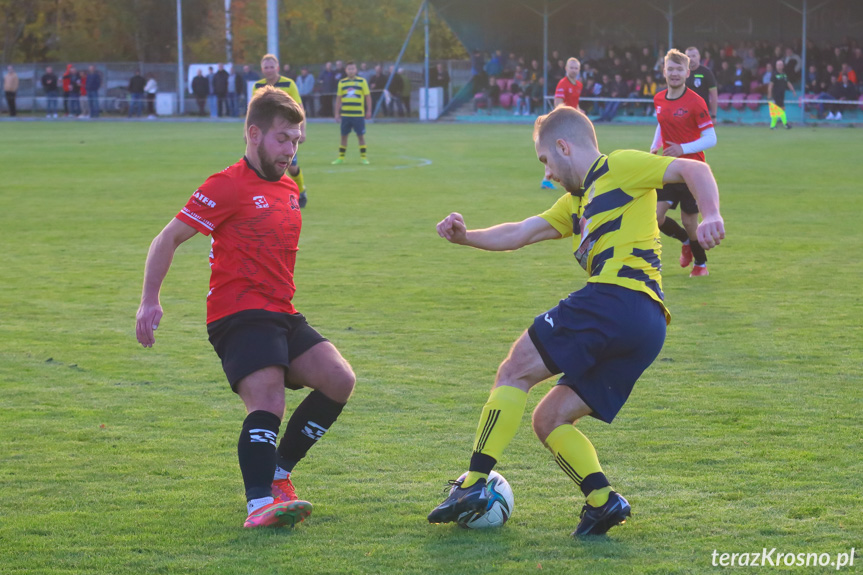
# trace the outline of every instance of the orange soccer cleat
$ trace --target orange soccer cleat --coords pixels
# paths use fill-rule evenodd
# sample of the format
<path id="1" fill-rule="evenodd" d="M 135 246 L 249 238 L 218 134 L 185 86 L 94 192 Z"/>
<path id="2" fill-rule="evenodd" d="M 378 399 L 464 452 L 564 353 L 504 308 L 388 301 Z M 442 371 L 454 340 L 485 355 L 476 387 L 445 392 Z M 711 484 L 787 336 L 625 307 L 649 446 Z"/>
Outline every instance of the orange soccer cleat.
<path id="1" fill-rule="evenodd" d="M 283 526 L 292 527 L 301 522 L 312 513 L 312 506 L 309 502 L 297 500 L 291 501 L 283 501 L 277 500 L 264 506 L 249 514 L 244 524 L 244 528 L 267 527 L 279 527 Z"/>
<path id="2" fill-rule="evenodd" d="M 693 267 L 691 274 L 690 272 L 690 277 L 695 277 L 708 276 L 709 274 L 708 270 L 706 266 L 699 266 L 697 265 Z"/>

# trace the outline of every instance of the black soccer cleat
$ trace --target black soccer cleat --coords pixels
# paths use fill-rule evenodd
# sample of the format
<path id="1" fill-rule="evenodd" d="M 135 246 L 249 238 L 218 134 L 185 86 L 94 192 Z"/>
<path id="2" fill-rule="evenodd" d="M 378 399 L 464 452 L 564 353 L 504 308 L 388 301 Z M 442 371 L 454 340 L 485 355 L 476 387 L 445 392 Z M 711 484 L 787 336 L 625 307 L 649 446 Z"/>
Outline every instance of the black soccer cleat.
<path id="1" fill-rule="evenodd" d="M 581 513 L 581 519 L 576 529 L 572 534 L 573 538 L 592 535 L 603 535 L 614 526 L 624 523 L 627 517 L 631 516 L 631 507 L 627 500 L 619 494 L 612 491 L 606 504 L 599 507 L 595 507 L 585 504 Z"/>
<path id="2" fill-rule="evenodd" d="M 305 190 L 300 193 L 299 198 L 299 207 L 302 209 L 306 206 L 307 202 L 307 197 L 306 192 Z"/>
<path id="3" fill-rule="evenodd" d="M 467 488 L 461 488 L 462 481 L 450 481 L 452 488 L 448 497 L 428 515 L 428 522 L 433 523 L 446 523 L 471 519 L 474 515 L 484 512 L 488 506 L 489 496 L 486 487 L 486 480 L 480 479 L 473 485 Z"/>

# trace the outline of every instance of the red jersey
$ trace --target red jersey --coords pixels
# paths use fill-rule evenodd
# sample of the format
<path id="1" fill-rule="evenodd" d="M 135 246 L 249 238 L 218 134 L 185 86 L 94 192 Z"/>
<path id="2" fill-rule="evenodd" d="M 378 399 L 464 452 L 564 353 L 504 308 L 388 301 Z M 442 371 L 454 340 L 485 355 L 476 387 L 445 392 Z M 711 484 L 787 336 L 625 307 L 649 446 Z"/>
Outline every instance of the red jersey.
<path id="1" fill-rule="evenodd" d="M 583 86 L 582 82 L 578 80 L 573 84 L 567 77 L 563 77 L 559 82 L 556 88 L 555 94 L 555 98 L 559 98 L 563 100 L 563 104 L 577 109 L 579 105 L 580 96 L 582 92 Z"/>
<path id="2" fill-rule="evenodd" d="M 207 324 L 242 310 L 259 309 L 288 313 L 296 313 L 291 301 L 295 291 L 293 274 L 302 222 L 298 199 L 299 193 L 297 185 L 285 175 L 278 181 L 267 180 L 252 168 L 244 157 L 239 162 L 208 178 L 194 194 L 176 217 L 205 235 L 212 235 L 210 258 L 211 275 L 207 303 Z"/>
<path id="3" fill-rule="evenodd" d="M 687 87 L 679 98 L 672 100 L 667 99 L 667 90 L 663 90 L 654 96 L 654 102 L 661 131 L 663 147 L 667 147 L 667 143 L 686 144 L 700 139 L 702 131 L 714 126 L 705 102 L 699 95 Z M 704 151 L 691 154 L 686 154 L 680 157 L 706 162 Z"/>

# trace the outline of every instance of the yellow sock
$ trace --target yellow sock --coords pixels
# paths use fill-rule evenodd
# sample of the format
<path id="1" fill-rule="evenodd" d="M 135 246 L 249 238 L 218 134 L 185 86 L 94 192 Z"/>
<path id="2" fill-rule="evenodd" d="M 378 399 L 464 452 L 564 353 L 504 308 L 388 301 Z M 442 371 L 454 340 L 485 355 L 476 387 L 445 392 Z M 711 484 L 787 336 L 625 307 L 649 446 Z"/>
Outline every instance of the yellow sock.
<path id="1" fill-rule="evenodd" d="M 586 496 L 588 504 L 597 507 L 606 503 L 611 489 L 599 463 L 595 449 L 587 437 L 571 424 L 566 424 L 558 427 L 551 432 L 545 442 L 554 455 L 556 461 L 561 468 L 581 489 Z"/>
<path id="2" fill-rule="evenodd" d="M 474 443 L 474 458 L 478 457 L 493 458 L 495 462 L 499 460 L 504 450 L 515 436 L 525 409 L 527 393 L 520 389 L 508 386 L 501 386 L 493 389 L 486 404 L 483 408 Z M 462 486 L 467 488 L 480 479 L 487 479 L 489 473 L 480 471 L 470 471 Z"/>
<path id="3" fill-rule="evenodd" d="M 297 174 L 289 176 L 296 182 L 300 192 L 303 192 L 305 189 L 303 172 L 300 169 Z"/>

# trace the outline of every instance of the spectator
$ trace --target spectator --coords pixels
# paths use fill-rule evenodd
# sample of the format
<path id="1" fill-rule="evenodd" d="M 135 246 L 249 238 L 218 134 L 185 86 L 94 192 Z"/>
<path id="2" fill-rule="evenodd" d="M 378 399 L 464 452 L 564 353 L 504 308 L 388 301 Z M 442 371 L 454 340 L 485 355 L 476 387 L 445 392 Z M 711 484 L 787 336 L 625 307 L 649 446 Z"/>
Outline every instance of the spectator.
<path id="1" fill-rule="evenodd" d="M 513 99 L 513 107 L 515 108 L 514 115 L 518 116 L 522 115 L 526 116 L 530 114 L 530 99 L 526 94 L 524 90 L 516 80 L 512 82 L 510 89 Z"/>
<path id="2" fill-rule="evenodd" d="M 628 95 L 627 86 L 623 80 L 622 76 L 619 72 L 615 74 L 614 80 L 606 85 L 605 93 L 605 97 L 612 98 L 623 98 Z M 614 100 L 606 103 L 602 114 L 598 120 L 600 122 L 611 122 L 615 116 L 620 105 L 620 101 Z"/>
<path id="3" fill-rule="evenodd" d="M 849 62 L 856 75 L 859 80 L 863 81 L 863 50 L 859 47 L 855 47 L 853 51 L 853 56 Z"/>
<path id="4" fill-rule="evenodd" d="M 364 78 L 368 84 L 374 73 L 374 69 L 369 69 L 366 62 L 362 62 L 359 67 L 358 76 Z"/>
<path id="5" fill-rule="evenodd" d="M 336 60 L 335 65 L 335 71 L 334 69 L 336 84 L 340 80 L 346 76 L 346 72 L 344 64 L 341 60 Z M 337 92 L 337 85 L 336 90 Z"/>
<path id="6" fill-rule="evenodd" d="M 83 70 L 78 72 L 79 84 L 79 104 L 83 111 L 79 114 L 79 118 L 89 118 L 90 116 L 86 85 L 87 77 Z"/>
<path id="7" fill-rule="evenodd" d="M 769 85 L 772 80 L 773 76 L 773 68 L 772 64 L 768 62 L 765 66 L 764 71 L 761 78 L 761 84 L 765 86 Z M 815 68 L 813 66 L 809 68 Z"/>
<path id="8" fill-rule="evenodd" d="M 156 95 L 158 91 L 158 86 L 153 73 L 152 72 L 148 74 L 148 78 L 144 90 L 146 96 L 148 119 L 156 119 L 155 103 Z"/>
<path id="9" fill-rule="evenodd" d="M 642 85 L 641 98 L 648 98 L 652 101 L 657 91 L 657 85 L 651 74 L 646 74 Z M 652 103 L 646 106 L 645 111 L 645 116 L 655 115 L 655 108 Z"/>
<path id="10" fill-rule="evenodd" d="M 203 74 L 203 70 L 199 68 L 197 74 L 192 81 L 192 91 L 199 109 L 198 116 L 205 116 L 205 109 L 206 101 L 209 95 L 209 83 L 207 78 Z"/>
<path id="11" fill-rule="evenodd" d="M 538 111 L 545 111 L 545 99 L 546 95 L 544 78 L 541 74 L 532 85 L 530 93 L 531 105 L 531 113 L 538 113 Z"/>
<path id="12" fill-rule="evenodd" d="M 52 67 L 47 67 L 41 79 L 41 84 L 46 96 L 46 118 L 50 117 L 57 118 L 58 79 L 54 73 Z"/>
<path id="13" fill-rule="evenodd" d="M 208 83 L 208 94 L 207 101 L 211 118 L 216 118 L 218 115 L 217 97 L 214 88 L 214 83 L 215 73 L 212 67 L 208 67 L 208 73 L 207 77 Z"/>
<path id="14" fill-rule="evenodd" d="M 296 75 L 293 71 L 290 64 L 287 63 L 283 65 L 283 69 L 282 74 L 283 76 L 291 79 L 294 80 L 296 79 Z"/>
<path id="15" fill-rule="evenodd" d="M 485 62 L 484 58 L 482 54 L 479 50 L 475 50 L 471 57 L 471 75 L 475 76 L 481 73 L 484 73 L 485 66 Z"/>
<path id="16" fill-rule="evenodd" d="M 501 50 L 496 50 L 496 51 L 491 57 L 491 58 L 485 66 L 485 71 L 488 76 L 500 77 L 503 72 L 503 65 L 501 61 Z"/>
<path id="17" fill-rule="evenodd" d="M 714 66 L 715 64 L 709 51 L 705 51 L 704 56 L 700 64 L 708 68 L 712 73 L 714 70 Z"/>
<path id="18" fill-rule="evenodd" d="M 5 96 L 10 117 L 15 117 L 17 114 L 16 102 L 17 92 L 19 88 L 19 79 L 12 65 L 8 65 L 3 84 Z"/>
<path id="19" fill-rule="evenodd" d="M 242 82 L 238 82 L 236 89 L 239 95 L 240 113 L 245 115 L 246 111 L 248 96 L 248 89 L 247 84 L 250 82 L 255 82 L 260 79 L 260 75 L 248 65 L 243 66 Z"/>
<path id="20" fill-rule="evenodd" d="M 337 87 L 337 81 L 331 62 L 326 62 L 324 68 L 319 75 L 318 80 L 321 95 L 320 100 L 320 116 L 329 117 L 333 117 L 333 101 Z"/>
<path id="21" fill-rule="evenodd" d="M 733 88 L 732 91 L 735 95 L 741 93 L 746 94 L 749 92 L 751 81 L 751 74 L 748 69 L 744 68 L 742 61 L 737 61 L 735 65 Z"/>
<path id="22" fill-rule="evenodd" d="M 449 93 L 450 77 L 448 72 L 445 68 L 443 63 L 437 63 L 435 70 L 431 71 L 430 74 L 429 85 L 432 87 L 439 87 L 443 89 L 444 107 L 449 103 Z M 510 61 L 515 62 L 512 58 Z"/>
<path id="23" fill-rule="evenodd" d="M 504 67 L 504 75 L 508 78 L 514 78 L 515 71 L 518 66 L 518 60 L 515 54 L 511 52 L 506 60 L 506 63 Z"/>
<path id="24" fill-rule="evenodd" d="M 802 58 L 794 52 L 793 48 L 787 47 L 785 51 L 784 63 L 785 67 L 785 72 L 788 77 L 790 82 L 794 83 L 800 80 Z"/>
<path id="25" fill-rule="evenodd" d="M 315 78 L 309 71 L 307 67 L 303 67 L 300 74 L 296 79 L 297 88 L 307 117 L 314 117 L 314 96 Z"/>
<path id="26" fill-rule="evenodd" d="M 535 59 L 531 61 L 530 69 L 527 71 L 528 77 L 528 81 L 532 84 L 536 84 L 537 80 L 541 77 L 543 77 L 543 72 L 537 60 Z"/>
<path id="27" fill-rule="evenodd" d="M 841 74 L 837 82 L 834 84 L 830 94 L 834 100 L 852 102 L 852 105 L 844 104 L 833 104 L 833 110 L 835 114 L 827 115 L 827 119 L 842 120 L 842 108 L 852 109 L 859 97 L 859 93 L 856 86 L 849 81 L 847 75 Z"/>
<path id="28" fill-rule="evenodd" d="M 390 98 L 387 109 L 387 116 L 405 116 L 405 111 L 403 101 L 404 78 L 398 73 L 394 73 L 395 68 L 391 64 L 390 69 L 390 73 L 392 77 L 388 91 Z"/>
<path id="29" fill-rule="evenodd" d="M 398 74 L 403 79 L 402 96 L 402 104 L 405 111 L 405 117 L 411 117 L 411 107 L 412 89 L 410 76 L 406 73 L 404 68 L 399 68 Z"/>
<path id="30" fill-rule="evenodd" d="M 727 60 L 723 60 L 720 65 L 720 69 L 716 75 L 716 78 L 720 93 L 733 93 L 735 82 L 735 72 L 730 69 L 729 63 Z"/>
<path id="31" fill-rule="evenodd" d="M 489 76 L 488 84 L 480 93 L 480 98 L 474 98 L 474 111 L 478 113 L 480 102 L 484 103 L 486 110 L 490 113 L 494 106 L 498 105 L 500 94 L 500 89 L 494 76 Z"/>
<path id="32" fill-rule="evenodd" d="M 805 80 L 805 89 L 806 93 L 815 94 L 817 95 L 823 91 L 822 82 L 822 75 L 818 73 L 816 65 L 810 65 Z"/>
<path id="33" fill-rule="evenodd" d="M 840 75 L 846 75 L 850 83 L 856 85 L 858 84 L 858 77 L 854 69 L 847 63 L 843 63 L 839 72 Z"/>
<path id="34" fill-rule="evenodd" d="M 376 65 L 374 69 L 374 74 L 369 83 L 369 88 L 371 93 L 372 103 L 372 113 L 376 110 L 380 99 L 386 86 L 388 76 L 383 71 L 381 65 Z"/>
<path id="35" fill-rule="evenodd" d="M 245 88 L 245 82 L 243 76 L 238 67 L 232 67 L 231 73 L 229 77 L 228 88 L 228 115 L 231 117 L 238 117 L 240 110 L 240 96 Z"/>
<path id="36" fill-rule="evenodd" d="M 76 68 L 73 65 L 69 70 L 69 115 L 73 117 L 83 116 L 80 104 L 81 82 L 81 78 Z"/>
<path id="37" fill-rule="evenodd" d="M 229 75 L 224 69 L 224 65 L 220 63 L 218 66 L 218 70 L 215 74 L 213 80 L 213 89 L 217 99 L 218 117 L 223 117 L 227 109 L 227 99 Z"/>
<path id="38" fill-rule="evenodd" d="M 86 88 L 89 105 L 90 118 L 98 118 L 100 114 L 99 89 L 101 89 L 102 77 L 100 73 L 96 70 L 95 66 L 90 65 L 86 81 Z"/>
<path id="39" fill-rule="evenodd" d="M 138 69 L 135 74 L 130 80 L 128 88 L 131 99 L 128 115 L 131 119 L 132 116 L 141 117 L 142 113 L 144 94 L 146 82 L 139 69 Z"/>
<path id="40" fill-rule="evenodd" d="M 72 64 L 67 64 L 66 70 L 62 77 L 63 104 L 65 117 L 69 117 L 70 113 L 70 106 L 69 102 L 71 93 L 71 78 L 73 66 Z"/>

